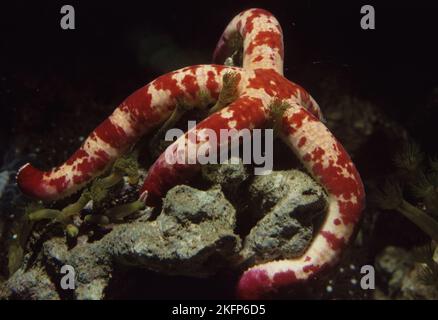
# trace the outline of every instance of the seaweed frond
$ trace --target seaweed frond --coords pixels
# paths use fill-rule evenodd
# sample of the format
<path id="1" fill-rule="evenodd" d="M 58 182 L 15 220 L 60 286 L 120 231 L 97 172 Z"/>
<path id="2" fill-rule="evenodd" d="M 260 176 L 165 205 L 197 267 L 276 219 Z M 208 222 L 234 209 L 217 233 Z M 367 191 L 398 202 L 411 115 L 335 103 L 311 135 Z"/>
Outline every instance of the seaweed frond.
<path id="1" fill-rule="evenodd" d="M 46 219 L 53 220 L 51 219 L 56 219 L 61 213 L 61 211 L 60 210 L 44 208 L 42 209 L 40 209 L 28 214 L 29 220 L 32 221 L 38 221 Z"/>
<path id="2" fill-rule="evenodd" d="M 93 205 L 100 205 L 107 197 L 111 188 L 123 181 L 123 177 L 127 175 L 129 183 L 134 184 L 138 183 L 139 177 L 139 167 L 137 159 L 137 152 L 135 151 L 117 159 L 114 163 L 108 176 L 96 178 L 92 183 L 90 187 L 83 190 L 78 200 L 75 202 L 68 205 L 61 210 L 41 207 L 41 204 L 35 205 L 31 207 L 27 208 L 27 215 L 30 221 L 37 221 L 47 219 L 64 224 L 66 228 L 67 235 L 73 236 L 76 232 L 70 223 L 71 217 L 79 214 L 86 205 L 92 200 Z"/>
<path id="3" fill-rule="evenodd" d="M 63 209 L 62 209 L 60 214 L 56 216 L 54 220 L 57 222 L 65 223 L 69 221 L 72 216 L 77 215 L 78 215 L 91 199 L 90 193 L 85 190 L 81 195 L 79 199 L 75 202 L 67 206 Z"/>
<path id="4" fill-rule="evenodd" d="M 434 215 L 438 217 L 438 186 L 437 188 L 438 180 L 438 174 L 433 172 L 426 176 L 422 171 L 416 177 L 415 181 L 411 183 L 412 194 L 419 199 L 425 204 L 427 211 Z"/>
<path id="5" fill-rule="evenodd" d="M 438 221 L 433 218 L 425 212 L 411 204 L 403 199 L 401 205 L 396 209 L 413 222 L 429 236 L 434 240 L 438 242 Z"/>
<path id="6" fill-rule="evenodd" d="M 121 205 L 111 208 L 106 211 L 106 216 L 107 216 L 112 220 L 120 220 L 140 210 L 141 210 L 145 209 L 145 205 L 143 201 L 138 200 L 133 202 Z"/>
<path id="7" fill-rule="evenodd" d="M 434 263 L 435 264 L 422 266 L 420 271 L 418 275 L 419 280 L 425 285 L 438 287 L 438 264 Z"/>
<path id="8" fill-rule="evenodd" d="M 401 213 L 415 224 L 434 240 L 438 241 L 438 222 L 422 210 L 413 205 L 404 199 L 401 187 L 397 180 L 389 177 L 381 187 L 376 188 L 370 197 L 370 202 L 385 210 L 395 210 Z"/>
<path id="9" fill-rule="evenodd" d="M 98 225 L 106 225 L 110 223 L 109 219 L 106 215 L 96 214 L 89 214 L 84 217 L 84 222 L 91 224 Z"/>
<path id="10" fill-rule="evenodd" d="M 400 152 L 394 158 L 394 163 L 397 168 L 382 185 L 377 187 L 370 185 L 370 191 L 369 202 L 385 210 L 392 210 L 397 211 L 402 214 L 417 226 L 432 239 L 438 242 L 438 160 L 435 158 L 429 158 L 429 167 L 425 161 L 425 155 L 420 149 L 419 145 L 412 140 L 408 140 L 402 147 Z"/>
<path id="11" fill-rule="evenodd" d="M 29 216 L 28 215 L 33 212 L 44 208 L 42 201 L 33 201 L 25 205 L 24 210 L 25 215 Z"/>
<path id="12" fill-rule="evenodd" d="M 113 170 L 112 170 L 114 174 L 125 175 L 128 177 L 128 182 L 132 185 L 138 184 L 139 175 L 138 152 L 138 150 L 123 156 L 116 160 L 113 166 Z"/>
<path id="13" fill-rule="evenodd" d="M 422 172 L 420 172 L 417 177 L 416 181 L 412 182 L 410 185 L 412 193 L 414 196 L 420 199 L 424 199 L 430 197 L 432 192 L 433 194 L 434 192 L 434 187 L 433 185 L 427 176 Z"/>
<path id="14" fill-rule="evenodd" d="M 424 154 L 421 151 L 417 143 L 412 141 L 408 141 L 404 146 L 401 152 L 396 155 L 394 159 L 394 162 L 397 168 L 408 171 L 408 172 L 412 173 L 418 170 L 424 158 Z"/>
<path id="15" fill-rule="evenodd" d="M 434 254 L 434 249 L 431 243 L 427 244 L 427 245 L 414 248 L 412 252 L 413 258 L 415 262 L 423 264 L 420 268 L 418 275 L 419 281 L 425 285 L 429 285 L 434 286 L 438 289 L 438 263 L 435 262 L 433 258 Z"/>
<path id="16" fill-rule="evenodd" d="M 68 224 L 66 227 L 66 233 L 69 238 L 76 238 L 78 236 L 79 232 L 79 231 L 78 227 L 73 224 Z"/>

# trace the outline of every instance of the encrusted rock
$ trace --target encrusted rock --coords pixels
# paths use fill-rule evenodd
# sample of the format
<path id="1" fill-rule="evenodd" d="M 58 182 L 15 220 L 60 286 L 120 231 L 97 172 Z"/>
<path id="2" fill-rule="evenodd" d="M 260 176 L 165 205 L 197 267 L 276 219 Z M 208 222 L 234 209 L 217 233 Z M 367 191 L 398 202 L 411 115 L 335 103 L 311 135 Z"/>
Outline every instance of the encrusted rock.
<path id="1" fill-rule="evenodd" d="M 201 277 L 213 274 L 222 267 L 229 264 L 229 259 L 235 256 L 240 249 L 240 238 L 234 234 L 235 224 L 235 210 L 218 188 L 207 191 L 202 191 L 183 185 L 171 189 L 164 200 L 163 211 L 155 221 L 146 221 L 139 219 L 130 223 L 116 225 L 112 231 L 101 239 L 92 243 L 82 243 L 69 250 L 63 238 L 52 238 L 43 244 L 41 257 L 39 263 L 45 267 L 32 267 L 28 272 L 23 265 L 0 289 L 0 298 L 53 299 L 59 298 L 55 284 L 60 282 L 62 275 L 60 270 L 63 265 L 73 266 L 75 273 L 75 289 L 72 296 L 77 299 L 103 299 L 105 290 L 111 277 L 115 263 L 127 264 L 167 274 L 187 275 Z"/>
<path id="2" fill-rule="evenodd" d="M 20 269 L 0 287 L 0 299 L 6 299 L 41 300 L 59 300 L 60 298 L 54 284 L 42 266 L 37 266 L 27 271 Z"/>
<path id="3" fill-rule="evenodd" d="M 243 163 L 241 158 L 237 157 L 231 157 L 228 161 L 228 163 L 218 164 L 207 164 L 202 167 L 202 174 L 203 178 L 209 182 L 214 185 L 220 185 L 224 191 L 235 191 L 249 176 L 247 169 Z"/>
<path id="4" fill-rule="evenodd" d="M 264 176 L 257 176 L 250 187 L 251 197 L 255 205 L 256 215 L 260 216 L 267 212 L 265 216 L 260 220 L 245 239 L 244 248 L 241 253 L 243 258 L 251 263 L 269 261 L 275 259 L 296 257 L 301 255 L 307 247 L 312 239 L 313 227 L 312 221 L 315 216 L 324 212 L 326 205 L 326 197 L 322 188 L 306 174 L 297 170 L 280 171 Z M 262 209 L 257 210 L 258 206 Z"/>
<path id="5" fill-rule="evenodd" d="M 206 277 L 212 275 L 225 268 L 238 268 L 240 263 L 250 264 L 263 261 L 300 255 L 307 246 L 312 236 L 312 218 L 318 213 L 322 212 L 326 205 L 324 192 L 312 179 L 303 172 L 293 170 L 276 172 L 270 175 L 256 177 L 251 186 L 253 201 L 259 201 L 263 210 L 259 209 L 258 215 L 260 219 L 246 238 L 243 251 L 240 238 L 236 233 L 236 210 L 226 198 L 217 184 L 206 192 L 184 185 L 177 186 L 170 190 L 163 201 L 163 210 L 154 221 L 150 221 L 143 216 L 132 221 L 114 225 L 112 230 L 100 239 L 91 243 L 85 234 L 79 237 L 76 245 L 70 250 L 64 238 L 57 236 L 43 242 L 39 254 L 31 253 L 26 256 L 25 262 L 16 273 L 0 287 L 0 298 L 53 299 L 65 298 L 84 299 L 104 299 L 116 265 L 140 267 L 163 274 L 197 277 Z M 63 265 L 73 266 L 75 275 L 75 290 L 60 290 L 60 284 L 64 274 L 60 272 Z M 35 262 L 29 259 L 32 254 L 36 257 Z"/>
<path id="6" fill-rule="evenodd" d="M 240 238 L 234 234 L 235 222 L 235 210 L 219 189 L 212 189 L 208 191 L 201 191 L 184 185 L 173 188 L 168 192 L 163 204 L 163 211 L 155 221 L 142 225 L 125 225 L 125 228 L 120 228 L 110 236 L 116 238 L 108 249 L 122 262 L 136 265 L 167 274 L 172 274 L 196 276 L 206 276 L 216 272 L 220 268 L 227 264 L 228 259 L 236 254 L 240 248 Z"/>
<path id="7" fill-rule="evenodd" d="M 423 299 L 434 300 L 438 299 L 438 286 L 435 284 L 428 284 L 421 280 L 421 274 L 426 265 L 416 262 L 412 253 L 402 248 L 389 246 L 384 249 L 382 253 L 377 256 L 375 263 L 376 270 L 381 283 L 387 284 L 387 286 L 378 288 L 375 297 L 377 299 Z"/>
<path id="8" fill-rule="evenodd" d="M 384 249 L 382 253 L 377 256 L 375 264 L 376 269 L 383 281 L 383 282 L 388 284 L 388 288 L 386 288 L 389 295 L 392 295 L 397 292 L 400 288 L 402 284 L 403 279 L 405 275 L 412 266 L 412 259 L 410 255 L 407 250 L 401 248 L 389 246 Z"/>
<path id="9" fill-rule="evenodd" d="M 260 175 L 255 177 L 249 188 L 250 198 L 254 215 L 260 217 L 267 213 L 275 205 L 286 196 L 291 199 L 295 199 L 295 203 L 297 204 L 301 203 L 303 198 L 307 202 L 315 196 L 320 197 L 325 197 L 324 193 L 322 189 L 312 178 L 302 171 L 296 170 L 289 170 L 287 171 L 275 171 L 268 175 Z"/>

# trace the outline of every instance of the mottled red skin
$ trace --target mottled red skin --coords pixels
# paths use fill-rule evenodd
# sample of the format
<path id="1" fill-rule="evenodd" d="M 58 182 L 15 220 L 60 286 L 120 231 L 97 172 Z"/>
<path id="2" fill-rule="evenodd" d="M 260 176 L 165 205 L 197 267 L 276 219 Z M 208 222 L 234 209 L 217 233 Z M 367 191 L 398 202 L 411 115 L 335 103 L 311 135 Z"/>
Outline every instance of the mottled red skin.
<path id="1" fill-rule="evenodd" d="M 41 199 L 45 197 L 45 193 L 44 190 L 41 190 L 41 183 L 43 172 L 37 169 L 30 165 L 29 165 L 21 169 L 20 173 L 17 177 L 17 182 L 20 187 L 21 191 L 25 194 L 29 195 L 33 195 L 33 197 Z"/>
<path id="2" fill-rule="evenodd" d="M 97 175 L 105 170 L 117 157 L 125 152 L 146 132 L 155 127 L 170 115 L 176 104 L 176 98 L 184 98 L 195 100 L 200 90 L 198 82 L 195 76 L 197 71 L 206 67 L 196 65 L 185 68 L 181 71 L 171 72 L 159 77 L 154 81 L 135 92 L 123 101 L 116 110 L 129 120 L 131 133 L 129 134 L 114 120 L 106 119 L 93 131 L 81 147 L 63 164 L 49 171 L 41 171 L 28 164 L 22 167 L 17 174 L 17 182 L 23 193 L 32 198 L 47 201 L 56 200 L 77 191 Z M 217 98 L 219 91 L 219 84 L 216 79 L 221 72 L 230 68 L 218 65 L 211 65 L 207 77 L 207 90 L 210 95 Z M 159 109 L 151 106 L 152 96 L 148 91 L 152 85 L 155 90 L 168 92 L 169 96 L 168 102 Z M 117 154 L 109 155 L 105 148 L 94 148 L 92 154 L 86 151 L 85 145 L 92 143 L 98 145 L 103 142 L 115 150 Z M 186 73 L 181 82 L 181 86 L 177 86 L 177 82 L 173 77 L 179 72 Z M 65 170 L 72 172 L 71 179 L 66 179 Z"/>
<path id="3" fill-rule="evenodd" d="M 248 273 L 240 279 L 237 290 L 237 294 L 240 299 L 250 300 L 251 299 L 258 299 L 268 292 L 273 291 L 271 279 L 268 276 L 266 271 L 260 270 L 256 270 Z"/>
<path id="4" fill-rule="evenodd" d="M 207 118 L 195 127 L 199 130 L 206 128 L 214 130 L 219 137 L 220 129 L 229 129 L 229 125 L 230 121 L 236 121 L 237 125 L 233 128 L 237 130 L 248 128 L 250 123 L 253 124 L 253 128 L 262 128 L 267 125 L 268 117 L 259 99 L 244 96 L 233 103 L 229 105 L 229 111 L 233 112 L 233 117 L 225 119 L 220 116 L 220 113 L 216 113 Z M 147 191 L 149 197 L 153 198 L 146 203 L 153 204 L 157 204 L 157 199 L 163 197 L 170 188 L 176 185 L 189 181 L 188 179 L 196 175 L 200 168 L 198 165 L 189 165 L 175 164 L 174 167 L 169 167 L 164 160 L 164 152 L 149 170 L 148 175 L 140 191 L 140 195 Z M 255 77 L 250 79 L 248 84 L 242 94 L 251 89 L 262 89 L 269 95 L 276 99 L 288 99 L 300 93 L 305 98 L 310 97 L 303 88 L 281 76 L 276 72 L 270 69 L 255 69 Z"/>
<path id="5" fill-rule="evenodd" d="M 259 33 L 258 34 L 254 40 L 248 47 L 246 52 L 244 53 L 248 54 L 252 54 L 255 47 L 265 44 L 273 48 L 277 48 L 280 50 L 280 54 L 283 58 L 284 55 L 282 43 L 280 36 L 277 32 L 264 31 Z M 258 57 L 255 59 L 259 59 Z"/>
<path id="6" fill-rule="evenodd" d="M 248 272 L 243 275 L 239 281 L 237 289 L 237 298 L 245 300 L 252 300 L 264 298 L 268 297 L 269 294 L 276 292 L 277 288 L 282 287 L 286 287 L 297 283 L 298 281 L 293 271 L 288 271 L 277 273 L 272 280 L 268 276 L 266 271 L 260 270 L 254 270 Z"/>
<path id="7" fill-rule="evenodd" d="M 196 164 L 178 164 L 168 165 L 165 159 L 165 155 L 163 152 L 151 167 L 140 191 L 140 195 L 147 191 L 147 203 L 152 204 L 156 204 L 158 199 L 164 196 L 169 189 L 177 184 L 186 183 L 200 170 L 200 166 Z M 234 113 L 234 117 L 227 119 L 222 118 L 219 113 L 215 113 L 198 124 L 196 128 L 200 130 L 207 128 L 214 131 L 219 138 L 220 134 L 220 129 L 228 128 L 228 124 L 230 120 L 235 120 L 237 124 L 234 128 L 237 130 L 247 128 L 252 124 L 256 127 L 262 127 L 266 122 L 266 117 L 264 113 L 260 99 L 243 96 L 228 106 L 229 110 Z M 149 196 L 152 199 L 149 201 Z"/>
<path id="8" fill-rule="evenodd" d="M 65 177 L 61 177 L 56 179 L 43 180 L 44 176 L 48 176 L 51 173 L 41 171 L 28 164 L 20 169 L 17 176 L 17 181 L 21 191 L 30 197 L 47 201 L 53 200 L 58 196 L 47 192 L 44 186 L 49 185 L 55 187 L 58 194 L 62 194 L 68 187 L 65 181 Z M 91 158 L 82 146 L 64 163 L 67 165 L 72 165 L 80 160 L 84 161 L 74 166 L 75 174 L 73 177 L 73 183 L 79 185 L 86 182 L 98 172 L 102 171 L 109 165 L 109 156 L 102 150 L 96 151 L 96 157 Z M 94 141 L 98 138 L 112 146 L 118 149 L 124 150 L 135 142 L 135 138 L 126 136 L 125 132 L 115 125 L 106 119 L 93 131 L 89 138 Z M 153 111 L 147 109 L 150 105 L 150 100 L 144 92 L 146 88 L 142 88 L 126 99 L 131 103 L 120 105 L 121 110 L 131 113 L 133 117 L 147 117 L 149 123 L 153 123 L 156 118 Z M 52 170 L 52 172 L 57 172 L 59 167 Z M 140 132 L 144 129 L 142 128 L 135 128 Z"/>
<path id="9" fill-rule="evenodd" d="M 333 260 L 318 262 L 318 257 L 313 256 L 307 251 L 304 256 L 301 270 L 311 278 L 335 264 L 339 258 L 340 254 L 346 245 L 349 237 L 338 236 L 331 231 L 343 226 L 351 230 L 358 223 L 365 204 L 365 191 L 359 175 L 347 152 L 333 136 L 333 142 L 329 150 L 316 146 L 311 152 L 305 153 L 301 158 L 312 174 L 324 187 L 329 195 L 335 198 L 339 208 L 339 214 L 335 218 L 327 217 L 325 223 L 317 235 L 327 243 L 327 250 L 331 250 L 335 253 Z M 256 267 L 244 273 L 237 288 L 238 296 L 242 298 L 248 298 L 249 293 L 247 291 L 249 281 L 252 289 L 249 299 L 260 298 L 267 293 L 275 291 L 276 286 L 271 282 L 268 287 L 266 278 L 254 277 L 254 273 L 259 275 L 260 271 Z M 303 108 L 291 115 L 283 117 L 283 128 L 290 137 L 296 135 L 302 127 L 314 123 L 318 123 L 318 119 Z M 292 270 L 289 276 L 283 278 L 282 286 L 289 286 L 304 282 L 307 278 L 298 278 Z M 305 139 L 297 139 L 297 146 L 298 150 L 308 143 Z M 347 199 L 357 199 L 354 203 Z M 337 160 L 332 159 L 334 154 Z M 328 164 L 322 165 L 325 160 Z M 349 175 L 345 177 L 345 171 Z M 334 227 L 329 226 L 331 222 Z"/>
<path id="10" fill-rule="evenodd" d="M 340 217 L 333 219 L 333 225 L 338 226 L 342 225 L 354 227 L 358 222 L 365 205 L 365 195 L 364 188 L 359 175 L 347 153 L 340 143 L 334 139 L 335 143 L 331 146 L 337 157 L 337 162 L 330 159 L 327 167 L 323 168 L 326 152 L 323 148 L 319 147 L 314 148 L 312 152 L 306 154 L 302 157 L 304 162 L 312 162 L 310 169 L 312 174 L 325 188 L 329 194 L 341 199 L 349 199 L 353 197 L 357 199 L 356 203 L 338 201 Z M 238 298 L 247 299 L 260 299 L 273 292 L 280 287 L 289 286 L 303 282 L 303 280 L 296 277 L 295 273 L 291 269 L 288 276 L 277 278 L 277 273 L 272 281 L 268 281 L 269 278 L 266 271 L 257 269 L 257 267 L 244 273 L 238 284 L 237 291 Z M 318 236 L 324 238 L 330 249 L 337 253 L 335 259 L 326 263 L 320 264 L 315 264 L 312 262 L 315 257 L 306 255 L 303 260 L 304 261 L 302 269 L 304 273 L 309 274 L 309 278 L 314 277 L 335 264 L 341 252 L 347 244 L 345 239 L 337 236 L 329 230 L 325 230 L 324 227 L 318 232 Z M 288 134 L 293 135 L 304 125 L 305 120 L 306 124 L 319 121 L 307 111 L 301 108 L 300 112 L 295 113 L 291 116 L 282 118 L 284 119 L 283 128 Z M 306 141 L 302 139 L 298 139 L 297 147 L 299 148 L 305 145 Z M 345 177 L 342 173 L 341 168 L 350 174 L 352 177 Z"/>
<path id="11" fill-rule="evenodd" d="M 277 32 L 261 33 L 254 39 L 253 43 L 250 43 L 248 49 L 251 52 L 245 52 L 245 54 L 251 53 L 255 46 L 262 44 L 269 44 L 269 46 L 274 48 L 278 48 L 282 57 L 284 56 L 284 50 L 282 41 L 279 37 L 282 33 L 281 27 L 279 25 Z M 265 10 L 261 9 L 252 9 L 250 15 L 244 26 L 240 20 L 237 24 L 237 30 L 243 38 L 249 33 L 253 31 L 254 26 L 253 23 L 254 19 L 262 16 L 273 17 L 271 13 Z M 225 33 L 220 39 L 215 50 L 213 54 L 213 63 L 222 63 L 227 57 L 231 56 L 232 52 L 236 48 L 230 48 L 227 41 Z M 244 12 L 243 12 L 238 16 L 243 16 Z"/>

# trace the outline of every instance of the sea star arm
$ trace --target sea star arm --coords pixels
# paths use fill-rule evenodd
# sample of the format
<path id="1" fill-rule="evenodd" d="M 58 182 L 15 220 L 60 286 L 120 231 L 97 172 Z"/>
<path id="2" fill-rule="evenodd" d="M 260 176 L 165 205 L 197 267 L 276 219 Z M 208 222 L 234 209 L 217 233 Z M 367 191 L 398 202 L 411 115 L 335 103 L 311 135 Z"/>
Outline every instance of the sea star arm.
<path id="1" fill-rule="evenodd" d="M 276 18 L 268 11 L 261 9 L 250 9 L 242 12 L 233 18 L 223 33 L 218 43 L 213 55 L 213 61 L 216 63 L 223 63 L 225 59 L 232 53 L 230 47 L 233 37 L 238 33 L 243 40 L 243 67 L 246 71 L 258 68 L 266 68 L 272 69 L 282 75 L 283 73 L 283 37 L 281 27 Z"/>
<path id="2" fill-rule="evenodd" d="M 213 130 L 219 138 L 221 128 L 227 130 L 234 129 L 238 130 L 245 129 L 262 128 L 266 126 L 270 115 L 269 104 L 275 99 L 280 99 L 289 102 L 298 102 L 302 105 L 309 101 L 310 97 L 305 90 L 296 84 L 285 79 L 274 70 L 270 69 L 255 69 L 257 70 L 244 72 L 238 88 L 239 99 L 222 110 L 211 115 L 170 145 L 159 157 L 151 167 L 140 191 L 140 198 L 148 204 L 153 205 L 157 204 L 159 198 L 163 197 L 170 188 L 178 184 L 186 182 L 199 171 L 198 161 L 195 153 L 190 155 L 190 162 L 186 159 L 185 163 L 166 160 L 166 154 L 175 154 L 174 159 L 178 150 L 183 150 L 187 140 L 195 145 L 191 150 L 205 148 L 203 139 L 198 137 L 195 141 L 190 141 L 187 137 L 189 133 L 196 132 L 197 136 L 202 136 L 205 129 Z M 217 152 L 211 148 L 210 152 Z"/>
<path id="3" fill-rule="evenodd" d="M 28 163 L 21 168 L 17 175 L 17 182 L 23 193 L 33 198 L 48 201 L 60 199 L 73 193 L 80 189 L 92 179 L 100 174 L 117 158 L 124 153 L 144 134 L 159 125 L 170 115 L 176 104 L 176 99 L 182 97 L 195 102 L 200 90 L 209 93 L 213 99 L 216 99 L 221 89 L 223 75 L 228 72 L 242 73 L 241 69 L 229 67 L 210 65 L 199 65 L 181 69 L 161 76 L 147 85 L 136 91 L 120 104 L 118 108 L 90 134 L 79 149 L 63 164 L 48 171 L 40 171 Z"/>
<path id="4" fill-rule="evenodd" d="M 241 298 L 251 299 L 258 298 L 283 286 L 289 286 L 313 277 L 321 271 L 337 262 L 342 249 L 348 242 L 359 219 L 364 206 L 364 188 L 360 177 L 355 167 L 347 153 L 342 146 L 322 123 L 302 107 L 297 105 L 286 112 L 283 119 L 283 138 L 312 175 L 325 189 L 328 195 L 328 210 L 325 220 L 310 246 L 302 257 L 295 259 L 288 259 L 270 262 L 254 266 L 245 272 L 239 281 L 238 294 Z"/>
<path id="5" fill-rule="evenodd" d="M 295 102 L 292 108 L 287 111 L 283 118 L 283 138 L 312 175 L 325 189 L 328 195 L 328 205 L 326 218 L 312 243 L 306 252 L 301 258 L 280 260 L 254 266 L 244 273 L 238 285 L 238 295 L 242 298 L 259 298 L 282 287 L 310 279 L 328 267 L 336 263 L 344 246 L 349 242 L 364 206 L 364 189 L 359 175 L 347 153 L 342 146 L 319 120 Z M 202 131 L 206 128 L 212 128 L 216 133 L 220 128 L 232 127 L 238 129 L 262 126 L 265 121 L 265 115 L 262 100 L 244 96 L 220 112 L 200 123 L 197 127 L 198 136 L 203 137 Z M 199 170 L 199 164 L 168 165 L 163 154 L 152 167 L 142 190 L 159 197 L 172 185 L 183 182 Z M 177 146 L 189 141 L 187 133 L 168 148 L 176 156 Z M 202 148 L 208 141 L 197 142 L 197 147 Z M 242 116 L 243 111 L 249 112 Z"/>
<path id="6" fill-rule="evenodd" d="M 200 167 L 198 155 L 203 154 L 202 149 L 208 153 L 217 153 L 221 146 L 230 143 L 232 139 L 239 139 L 239 130 L 248 128 L 262 127 L 266 121 L 266 109 L 261 99 L 246 95 L 242 95 L 227 107 L 213 114 L 205 119 L 174 142 L 164 151 L 149 169 L 148 174 L 140 191 L 140 199 L 150 204 L 156 204 L 159 199 L 163 197 L 170 188 L 178 184 L 185 183 L 199 171 Z M 219 139 L 221 129 L 236 129 L 229 132 L 231 138 L 223 139 Z M 205 131 L 214 132 L 220 141 L 210 140 Z"/>
<path id="7" fill-rule="evenodd" d="M 232 53 L 232 46 L 235 45 L 235 36 L 237 33 L 243 42 L 243 61 L 242 65 L 244 70 L 264 69 L 270 69 L 277 72 L 278 74 L 283 75 L 284 50 L 282 29 L 276 18 L 268 11 L 261 9 L 254 8 L 243 11 L 233 18 L 224 31 L 217 45 L 213 55 L 213 62 L 222 64 Z M 301 94 L 302 105 L 320 119 L 324 121 L 322 113 L 316 101 L 300 86 L 296 85 Z"/>

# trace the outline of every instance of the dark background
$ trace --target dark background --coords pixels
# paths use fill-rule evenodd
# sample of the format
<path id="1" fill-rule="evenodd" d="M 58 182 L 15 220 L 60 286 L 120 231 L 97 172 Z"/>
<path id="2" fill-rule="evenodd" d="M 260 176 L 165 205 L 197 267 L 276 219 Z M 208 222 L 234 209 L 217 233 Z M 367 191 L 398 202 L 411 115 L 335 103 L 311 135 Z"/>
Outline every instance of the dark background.
<path id="1" fill-rule="evenodd" d="M 380 103 L 389 115 L 405 124 L 408 128 L 413 117 L 423 117 L 421 125 L 416 124 L 409 132 L 428 149 L 435 148 L 427 141 L 434 130 L 436 111 L 426 115 L 421 109 L 438 83 L 436 78 L 438 51 L 436 45 L 438 25 L 438 4 L 431 1 L 412 1 L 405 3 L 394 1 L 307 1 L 114 1 L 78 1 L 54 2 L 2 1 L 0 8 L 0 61 L 1 145 L 3 150 L 19 132 L 54 135 L 59 135 L 59 124 L 72 119 L 65 119 L 66 114 L 82 112 L 89 120 L 77 129 L 76 134 L 85 135 L 111 112 L 118 103 L 136 89 L 165 72 L 191 64 L 208 63 L 217 40 L 232 17 L 242 10 L 252 7 L 262 7 L 272 12 L 279 19 L 284 31 L 286 77 L 305 86 L 318 99 L 318 85 L 322 77 L 333 72 L 348 78 L 346 82 L 355 93 Z M 376 30 L 361 30 L 360 25 L 360 7 L 364 4 L 373 4 L 376 11 Z M 60 9 L 63 4 L 74 5 L 76 13 L 76 30 L 61 30 L 59 23 L 61 18 Z"/>

